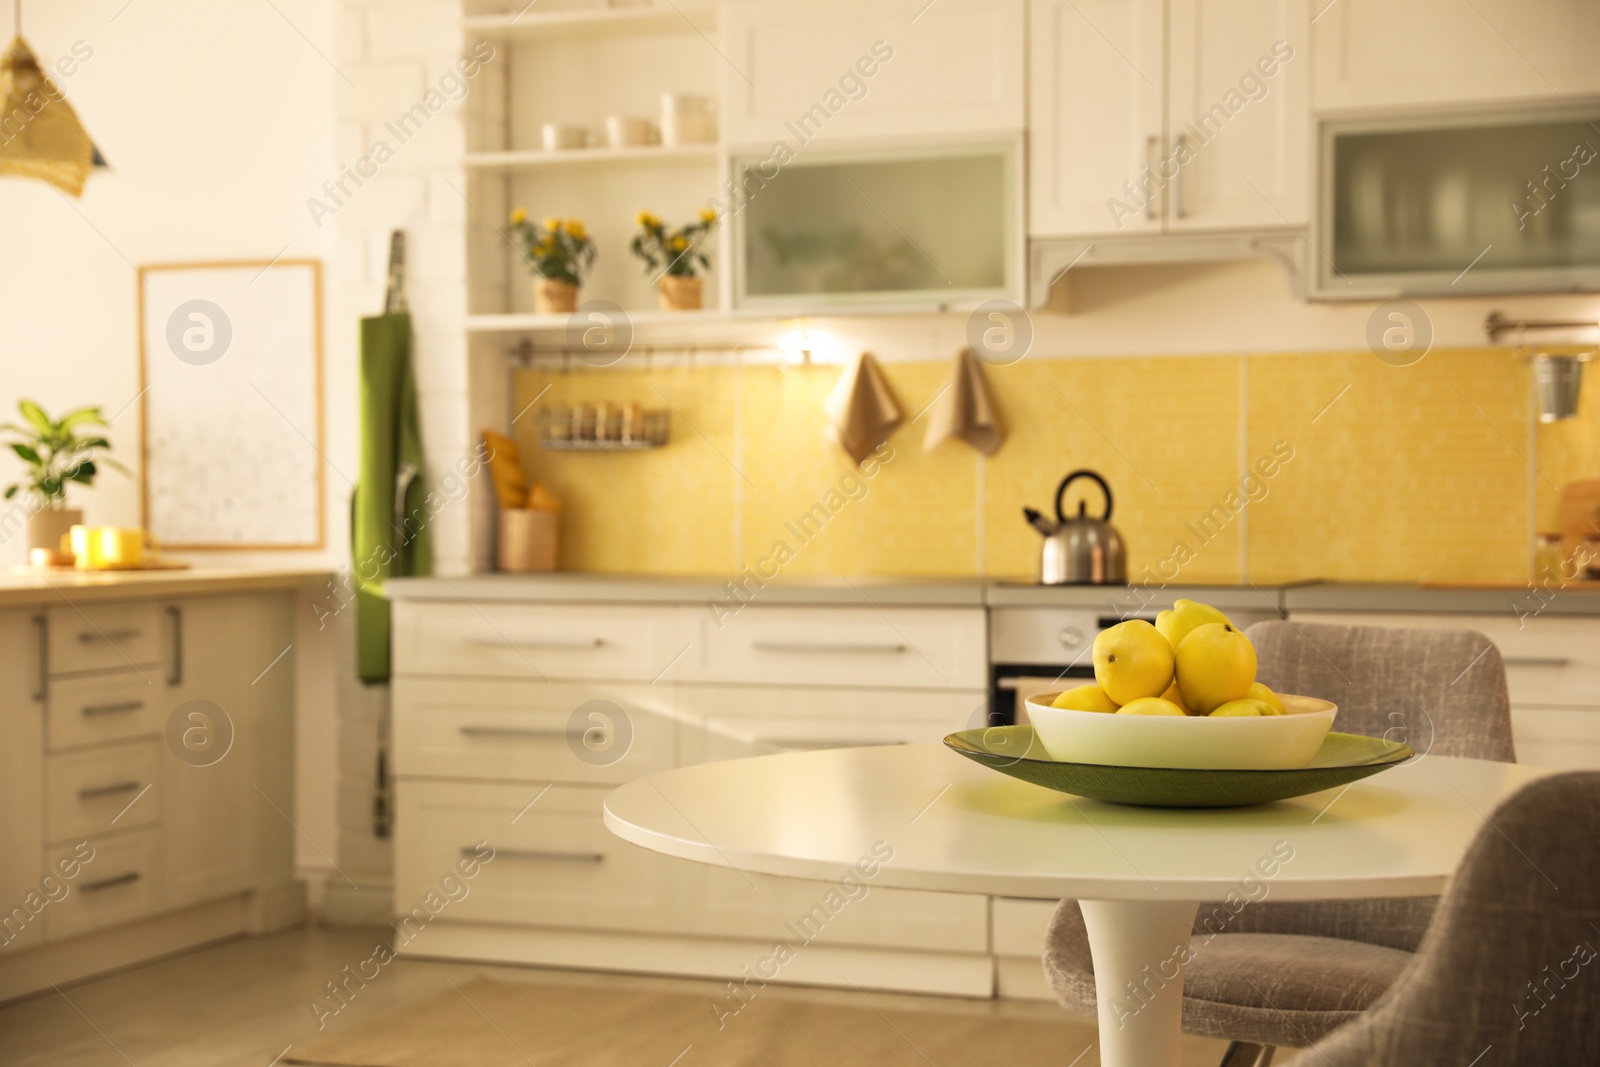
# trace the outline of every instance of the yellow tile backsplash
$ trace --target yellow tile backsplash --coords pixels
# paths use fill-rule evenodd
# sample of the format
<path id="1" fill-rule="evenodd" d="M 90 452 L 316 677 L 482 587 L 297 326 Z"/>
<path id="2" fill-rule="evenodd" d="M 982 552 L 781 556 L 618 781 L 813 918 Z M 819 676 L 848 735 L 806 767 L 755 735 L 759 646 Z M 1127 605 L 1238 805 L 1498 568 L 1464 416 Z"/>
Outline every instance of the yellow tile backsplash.
<path id="1" fill-rule="evenodd" d="M 711 366 L 516 373 L 516 410 L 553 401 L 633 401 L 672 409 L 672 443 L 660 450 L 620 455 L 541 451 L 530 412 L 513 426 L 529 470 L 564 500 L 560 566 L 575 571 L 734 575 L 743 567 L 782 577 L 856 574 L 1033 577 L 1040 538 L 1022 519 L 1024 505 L 1050 512 L 1058 482 L 1070 469 L 1091 468 L 1108 478 L 1115 497 L 1113 520 L 1128 543 L 1132 581 L 1273 582 L 1310 578 L 1385 581 L 1521 581 L 1527 577 L 1531 529 L 1558 526 L 1559 488 L 1567 479 L 1600 474 L 1600 373 L 1586 381 L 1580 418 L 1546 427 L 1535 424 L 1528 369 L 1506 349 L 1435 351 L 1411 367 L 1390 367 L 1363 351 L 1312 354 L 1030 359 L 986 370 L 1009 431 L 1005 446 L 988 460 L 956 440 L 924 453 L 922 411 L 949 379 L 949 360 L 890 364 L 883 367 L 909 421 L 862 471 L 826 435 L 823 402 L 840 374 L 839 367 Z M 1099 513 L 1099 493 L 1087 482 L 1069 495 Z"/>

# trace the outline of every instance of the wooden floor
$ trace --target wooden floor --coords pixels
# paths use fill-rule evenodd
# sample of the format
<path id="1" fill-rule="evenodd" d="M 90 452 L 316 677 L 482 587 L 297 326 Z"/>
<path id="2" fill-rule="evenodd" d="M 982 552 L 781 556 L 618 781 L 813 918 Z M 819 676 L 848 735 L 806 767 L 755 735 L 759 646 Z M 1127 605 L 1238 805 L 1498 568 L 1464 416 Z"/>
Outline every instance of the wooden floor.
<path id="1" fill-rule="evenodd" d="M 16 1067 L 269 1067 L 294 1044 L 319 1034 L 317 1015 L 310 1006 L 344 967 L 365 961 L 388 930 L 310 927 L 270 937 L 231 941 L 0 1008 L 0 1064 Z M 337 1016 L 326 1020 L 328 1031 L 451 988 L 449 982 L 487 974 L 507 980 L 575 985 L 608 985 L 702 993 L 713 999 L 723 994 L 721 983 L 529 968 L 401 960 L 388 964 Z M 1050 1004 L 874 994 L 874 1003 L 914 1010 L 986 1013 L 1003 1017 L 1060 1018 L 1060 1010 Z M 1060 1067 L 1098 1067 L 1093 1025 L 1081 1024 L 1081 1040 L 1064 1050 Z M 1184 1067 L 1211 1067 L 1219 1061 L 1222 1044 L 1186 1038 Z M 854 992 L 773 986 L 772 994 L 845 1004 L 860 1002 Z"/>

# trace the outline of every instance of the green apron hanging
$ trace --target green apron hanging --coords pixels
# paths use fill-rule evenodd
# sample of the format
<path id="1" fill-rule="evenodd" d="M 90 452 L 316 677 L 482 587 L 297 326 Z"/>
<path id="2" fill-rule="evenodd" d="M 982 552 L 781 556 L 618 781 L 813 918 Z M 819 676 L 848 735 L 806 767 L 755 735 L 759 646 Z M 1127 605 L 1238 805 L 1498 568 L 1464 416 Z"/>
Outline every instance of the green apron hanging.
<path id="1" fill-rule="evenodd" d="M 358 632 L 357 664 L 360 681 L 369 684 L 387 682 L 390 674 L 390 605 L 382 590 L 385 578 L 431 574 L 431 538 L 422 477 L 422 445 L 416 393 L 411 366 L 411 324 L 403 296 L 403 235 L 396 232 L 391 251 L 391 269 L 385 314 L 361 320 L 361 442 L 359 483 L 352 497 L 351 535 Z"/>

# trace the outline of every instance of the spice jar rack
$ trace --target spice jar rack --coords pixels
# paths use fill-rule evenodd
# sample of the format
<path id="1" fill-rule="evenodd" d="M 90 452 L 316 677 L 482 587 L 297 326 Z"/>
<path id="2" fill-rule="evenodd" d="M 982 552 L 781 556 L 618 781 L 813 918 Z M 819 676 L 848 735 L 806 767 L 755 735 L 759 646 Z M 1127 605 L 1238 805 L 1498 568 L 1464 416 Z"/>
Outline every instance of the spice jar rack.
<path id="1" fill-rule="evenodd" d="M 637 403 L 602 403 L 549 404 L 541 408 L 535 416 L 540 447 L 546 450 L 563 451 L 639 451 L 661 447 L 669 442 L 670 412 L 663 408 L 645 408 Z"/>

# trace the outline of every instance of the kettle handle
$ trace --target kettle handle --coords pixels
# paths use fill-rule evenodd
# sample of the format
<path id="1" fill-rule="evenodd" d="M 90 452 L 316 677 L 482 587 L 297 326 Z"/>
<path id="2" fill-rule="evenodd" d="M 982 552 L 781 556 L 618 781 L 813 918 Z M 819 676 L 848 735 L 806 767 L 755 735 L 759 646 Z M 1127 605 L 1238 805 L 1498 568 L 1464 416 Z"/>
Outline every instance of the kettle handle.
<path id="1" fill-rule="evenodd" d="M 1068 474 L 1060 484 L 1056 496 L 1055 510 L 1060 524 L 1068 521 L 1063 509 L 1064 495 L 1071 482 L 1081 478 L 1091 478 L 1101 489 L 1105 499 L 1105 509 L 1099 521 L 1109 521 L 1113 508 L 1113 495 L 1107 483 L 1096 471 L 1081 469 Z"/>

